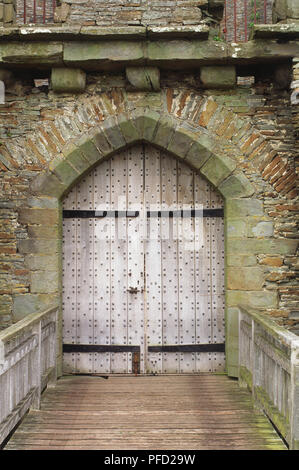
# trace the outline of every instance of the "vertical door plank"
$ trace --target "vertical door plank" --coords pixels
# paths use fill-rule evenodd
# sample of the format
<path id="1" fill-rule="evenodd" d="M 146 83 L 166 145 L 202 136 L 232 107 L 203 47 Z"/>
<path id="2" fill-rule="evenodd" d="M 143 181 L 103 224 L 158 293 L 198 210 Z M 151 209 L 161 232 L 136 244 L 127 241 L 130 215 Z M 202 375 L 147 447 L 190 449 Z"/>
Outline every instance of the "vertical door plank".
<path id="1" fill-rule="evenodd" d="M 94 270 L 94 296 L 93 300 L 94 308 L 94 344 L 110 345 L 111 341 L 110 326 L 111 322 L 110 315 L 110 262 L 111 226 L 114 227 L 114 220 L 109 217 L 99 218 L 94 219 L 94 252 L 93 256 Z M 106 161 L 94 170 L 94 210 L 101 211 L 110 210 L 110 161 Z M 110 373 L 111 369 L 110 362 L 110 353 L 94 353 L 94 373 Z"/>
<path id="2" fill-rule="evenodd" d="M 195 303 L 194 262 L 194 219 L 190 217 L 184 217 L 179 219 L 178 242 L 178 262 L 179 284 L 179 340 L 180 344 L 195 344 Z M 191 209 L 194 205 L 194 174 L 192 170 L 183 163 L 178 162 L 178 207 L 184 210 Z M 180 353 L 180 373 L 191 373 L 195 371 L 195 353 Z"/>
<path id="3" fill-rule="evenodd" d="M 115 220 L 115 232 L 112 236 L 111 245 L 111 344 L 118 345 L 122 345 L 127 344 L 127 247 L 127 222 L 125 217 L 121 217 Z M 126 210 L 127 202 L 127 150 L 111 158 L 111 210 Z M 126 373 L 128 369 L 128 353 L 111 353 L 111 373 Z"/>
<path id="4" fill-rule="evenodd" d="M 196 321 L 196 340 L 197 344 L 208 344 L 211 340 L 211 280 L 210 257 L 210 218 L 204 218 L 202 219 L 198 218 L 195 221 L 199 247 L 195 251 L 195 263 Z M 195 177 L 194 189 L 195 199 L 195 206 L 199 207 L 208 208 L 210 204 L 210 185 L 200 175 L 196 174 Z M 196 353 L 196 368 L 197 372 L 207 372 L 211 370 L 211 353 Z"/>
<path id="5" fill-rule="evenodd" d="M 93 344 L 94 340 L 93 327 L 94 323 L 93 312 L 93 284 L 94 274 L 93 258 L 94 244 L 93 219 L 77 219 L 77 336 L 76 340 L 77 344 Z M 82 210 L 92 210 L 93 206 L 93 173 L 91 173 L 83 178 L 77 186 L 77 209 Z M 92 373 L 93 369 L 93 353 L 78 353 L 77 360 L 77 371 L 88 373 Z"/>
<path id="6" fill-rule="evenodd" d="M 162 326 L 163 344 L 168 345 L 174 345 L 179 343 L 178 338 L 178 270 L 177 259 L 178 255 L 177 226 L 177 218 L 168 218 L 161 218 L 162 273 L 162 290 L 163 322 Z M 162 201 L 161 210 L 171 210 L 175 211 L 177 208 L 177 161 L 168 154 L 163 152 L 161 155 L 161 179 Z M 163 353 L 163 373 L 179 373 L 179 353 Z"/>
<path id="7" fill-rule="evenodd" d="M 140 370 L 143 374 L 145 370 L 144 356 L 145 358 L 144 343 L 144 269 L 143 226 L 145 221 L 143 214 L 143 189 L 144 183 L 143 179 L 144 163 L 144 148 L 141 144 L 128 150 L 128 176 L 127 199 L 127 211 L 139 211 L 138 217 L 127 218 L 127 240 L 128 262 L 128 277 L 127 281 L 128 297 L 128 344 L 133 345 L 140 345 Z M 132 354 L 130 353 L 128 368 L 128 372 L 132 374 Z M 136 293 L 130 292 L 134 288 L 138 289 Z"/>
<path id="8" fill-rule="evenodd" d="M 225 336 L 224 301 L 224 220 L 221 218 L 211 218 L 211 272 L 212 310 L 212 343 L 223 343 L 225 340 Z M 223 371 L 225 367 L 225 357 L 224 353 L 218 352 L 213 354 L 213 371 Z M 211 187 L 210 208 L 219 208 L 223 207 L 223 202 L 221 196 Z"/>
<path id="9" fill-rule="evenodd" d="M 76 322 L 76 311 L 77 307 L 76 303 L 77 293 L 77 271 L 76 248 L 76 240 L 77 226 L 76 219 L 63 219 L 63 249 L 62 253 L 63 261 L 63 278 L 62 282 L 63 286 L 63 343 L 70 344 L 75 344 L 77 334 L 76 331 L 77 327 Z M 63 353 L 63 369 L 65 373 L 74 373 L 76 370 L 76 362 L 77 354 L 73 353 Z M 63 205 L 63 209 L 68 210 L 72 210 L 76 209 L 77 193 L 76 188 L 73 188 L 65 199 Z"/>
<path id="10" fill-rule="evenodd" d="M 148 237 L 146 247 L 146 308 L 146 334 L 147 346 L 152 345 L 162 345 L 162 306 L 161 283 L 161 238 L 160 229 L 161 219 L 157 217 L 148 218 Z M 150 211 L 160 210 L 161 196 L 160 171 L 160 150 L 145 145 L 145 186 L 144 197 L 146 210 L 152 210 Z M 162 353 L 148 353 L 147 368 L 149 373 L 162 373 Z"/>

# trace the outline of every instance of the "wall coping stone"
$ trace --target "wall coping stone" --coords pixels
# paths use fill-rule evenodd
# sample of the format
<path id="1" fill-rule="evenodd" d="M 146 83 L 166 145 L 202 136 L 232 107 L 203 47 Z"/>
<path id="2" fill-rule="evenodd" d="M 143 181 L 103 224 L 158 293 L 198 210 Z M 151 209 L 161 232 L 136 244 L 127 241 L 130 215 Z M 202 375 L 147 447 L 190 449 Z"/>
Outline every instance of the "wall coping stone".
<path id="1" fill-rule="evenodd" d="M 282 39 L 280 38 L 287 39 L 299 39 L 299 23 L 291 23 L 285 24 L 287 23 L 270 24 L 254 25 L 253 29 L 252 38 L 257 39 Z"/>
<path id="2" fill-rule="evenodd" d="M 49 68 L 53 66 L 67 66 L 93 71 L 124 69 L 127 66 L 142 65 L 153 66 L 168 70 L 184 70 L 207 65 L 234 65 L 255 64 L 267 62 L 277 62 L 277 56 L 280 60 L 293 58 L 299 56 L 299 41 L 292 40 L 281 43 L 279 39 L 257 39 L 242 43 L 224 43 L 196 37 L 181 38 L 175 37 L 157 40 L 144 37 L 144 31 L 135 32 L 133 36 L 126 37 L 127 32 L 108 32 L 102 28 L 98 32 L 95 28 L 87 34 L 86 30 L 69 27 L 43 28 L 0 28 L 0 39 L 1 45 L 0 66 L 4 68 L 40 66 L 38 68 Z"/>

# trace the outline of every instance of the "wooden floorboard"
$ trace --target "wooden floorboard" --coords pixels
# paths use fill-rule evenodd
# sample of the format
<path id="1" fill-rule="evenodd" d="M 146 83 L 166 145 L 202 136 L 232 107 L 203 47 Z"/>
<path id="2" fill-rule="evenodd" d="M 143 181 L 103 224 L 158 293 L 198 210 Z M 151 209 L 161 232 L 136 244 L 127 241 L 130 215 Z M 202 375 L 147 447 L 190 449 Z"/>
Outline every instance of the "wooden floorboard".
<path id="1" fill-rule="evenodd" d="M 75 376 L 66 376 L 59 379 L 55 388 L 46 390 L 43 395 L 40 411 L 30 411 L 4 448 L 10 450 L 162 450 L 247 450 L 286 449 L 285 445 L 264 415 L 252 407 L 250 394 L 244 390 L 240 389 L 237 382 L 222 375 L 209 375 L 204 374 L 189 376 L 110 376 L 108 380 L 101 377 Z"/>

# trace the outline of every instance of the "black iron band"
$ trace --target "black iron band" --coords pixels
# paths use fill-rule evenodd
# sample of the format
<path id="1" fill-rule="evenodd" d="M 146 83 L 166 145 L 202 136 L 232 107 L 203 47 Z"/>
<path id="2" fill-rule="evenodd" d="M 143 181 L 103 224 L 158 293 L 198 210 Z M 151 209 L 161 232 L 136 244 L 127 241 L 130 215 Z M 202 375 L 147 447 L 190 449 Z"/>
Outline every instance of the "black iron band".
<path id="1" fill-rule="evenodd" d="M 220 209 L 205 209 L 201 210 L 193 209 L 188 210 L 188 209 L 173 211 L 146 211 L 146 218 L 184 218 L 193 217 L 191 218 L 200 217 L 208 218 L 223 217 L 224 215 L 224 211 L 221 207 Z M 83 210 L 63 210 L 63 218 L 123 218 L 121 217 L 130 218 L 134 218 L 140 215 L 140 211 L 105 211 Z"/>
<path id="2" fill-rule="evenodd" d="M 82 352 L 93 353 L 109 353 L 107 352 L 113 353 L 140 352 L 140 346 L 132 345 L 108 345 L 86 344 L 63 344 L 63 352 L 68 353 L 78 353 Z"/>
<path id="3" fill-rule="evenodd" d="M 63 352 L 68 353 L 106 353 L 108 352 L 113 353 L 117 353 L 136 352 L 140 353 L 140 346 L 132 345 L 106 345 L 84 344 L 63 344 Z M 225 343 L 211 343 L 207 344 L 195 344 L 173 345 L 162 345 L 148 346 L 148 352 L 162 352 L 189 353 L 212 352 L 225 352 Z"/>
<path id="4" fill-rule="evenodd" d="M 218 352 L 225 352 L 225 343 L 211 343 L 207 344 L 195 344 L 173 345 L 163 345 L 149 346 L 148 349 L 149 352 L 158 352 L 187 353 Z"/>

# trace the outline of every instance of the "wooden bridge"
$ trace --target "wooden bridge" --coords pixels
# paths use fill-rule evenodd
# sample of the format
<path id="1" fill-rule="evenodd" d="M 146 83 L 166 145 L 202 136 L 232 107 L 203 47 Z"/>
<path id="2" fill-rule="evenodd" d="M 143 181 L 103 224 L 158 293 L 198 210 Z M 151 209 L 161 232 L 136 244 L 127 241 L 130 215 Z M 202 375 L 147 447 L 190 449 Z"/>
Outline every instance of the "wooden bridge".
<path id="1" fill-rule="evenodd" d="M 143 449 L 147 450 L 204 449 L 277 449 L 298 448 L 298 360 L 299 342 L 297 337 L 256 314 L 240 308 L 240 376 L 239 383 L 223 374 L 170 375 L 156 376 L 62 376 L 56 382 L 56 331 L 57 313 L 54 308 L 39 314 L 32 314 L 0 334 L 0 377 L 1 395 L 0 436 L 3 448 L 19 450 L 26 449 Z"/>

